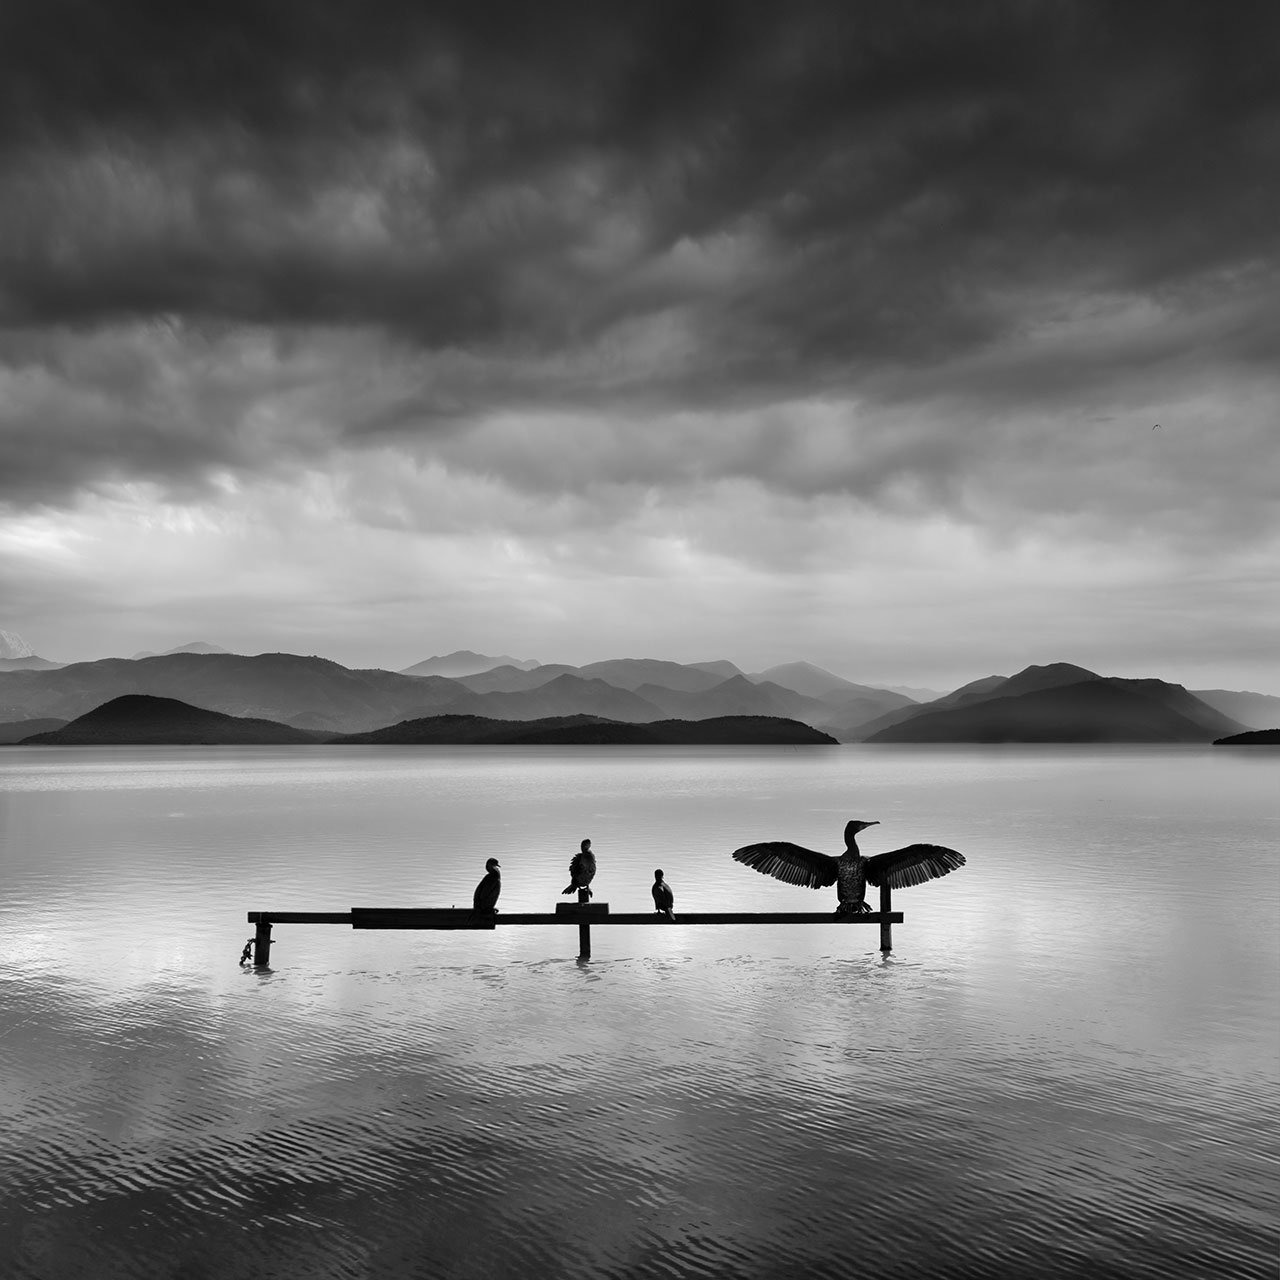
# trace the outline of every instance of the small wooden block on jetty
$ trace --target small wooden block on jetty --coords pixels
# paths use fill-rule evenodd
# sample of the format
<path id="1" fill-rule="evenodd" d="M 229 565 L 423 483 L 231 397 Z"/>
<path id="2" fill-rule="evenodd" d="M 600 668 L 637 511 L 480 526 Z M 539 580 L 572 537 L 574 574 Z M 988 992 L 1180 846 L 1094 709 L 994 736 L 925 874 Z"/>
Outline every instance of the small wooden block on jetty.
<path id="1" fill-rule="evenodd" d="M 493 930 L 496 926 L 496 916 L 492 913 L 478 913 L 468 908 L 364 908 L 352 907 L 351 912 L 352 928 L 412 928 Z"/>
<path id="2" fill-rule="evenodd" d="M 586 916 L 608 916 L 610 906 L 606 903 L 556 903 L 556 915 L 573 917 Z"/>

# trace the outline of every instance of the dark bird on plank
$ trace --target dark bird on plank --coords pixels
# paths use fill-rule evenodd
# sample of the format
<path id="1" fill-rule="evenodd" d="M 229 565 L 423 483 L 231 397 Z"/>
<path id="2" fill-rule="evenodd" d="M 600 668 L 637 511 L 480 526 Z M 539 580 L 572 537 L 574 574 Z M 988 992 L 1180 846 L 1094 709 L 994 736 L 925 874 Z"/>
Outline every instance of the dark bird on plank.
<path id="1" fill-rule="evenodd" d="M 494 914 L 501 889 L 500 863 L 494 858 L 490 858 L 485 862 L 486 874 L 476 887 L 473 898 L 473 908 L 476 913 Z"/>
<path id="2" fill-rule="evenodd" d="M 664 879 L 664 873 L 661 868 L 654 871 L 655 879 L 651 889 L 656 913 L 673 919 L 674 896 L 672 889 Z"/>
<path id="3" fill-rule="evenodd" d="M 856 843 L 857 833 L 879 822 L 852 820 L 845 827 L 845 852 L 838 857 L 816 852 L 789 842 L 766 842 L 745 846 L 734 851 L 734 859 L 758 871 L 788 883 L 816 889 L 836 885 L 838 893 L 837 916 L 870 911 L 864 899 L 867 884 L 903 889 L 942 876 L 966 864 L 964 856 L 954 850 L 933 844 L 918 843 L 870 857 L 862 857 Z"/>
<path id="4" fill-rule="evenodd" d="M 587 900 L 594 895 L 589 887 L 596 874 L 596 860 L 591 848 L 591 839 L 582 839 L 579 853 L 573 856 L 569 867 L 571 879 L 570 883 L 561 893 L 567 895 L 579 890 L 580 896 L 584 893 Z"/>

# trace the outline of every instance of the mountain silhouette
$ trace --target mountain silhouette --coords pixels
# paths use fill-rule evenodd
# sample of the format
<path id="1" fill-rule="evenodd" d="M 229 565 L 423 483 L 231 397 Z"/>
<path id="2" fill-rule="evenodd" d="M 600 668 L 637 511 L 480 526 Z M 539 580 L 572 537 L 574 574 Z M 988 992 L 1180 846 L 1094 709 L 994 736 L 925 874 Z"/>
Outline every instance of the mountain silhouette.
<path id="1" fill-rule="evenodd" d="M 1005 687 L 1020 688 L 1017 677 L 1010 678 L 993 696 L 972 699 L 933 711 L 930 703 L 908 719 L 875 732 L 864 740 L 872 743 L 941 742 L 1208 742 L 1224 732 L 1233 732 L 1240 727 L 1178 686 L 1155 680 L 1135 681 L 1097 677 L 1072 683 L 1044 686 L 1036 668 L 1022 686 L 1033 685 L 1027 692 L 1005 694 Z"/>
<path id="2" fill-rule="evenodd" d="M 620 722 L 593 716 L 556 717 L 516 723 L 475 716 L 444 715 L 403 722 L 369 733 L 347 736 L 334 740 L 342 744 L 541 745 L 756 745 L 760 744 L 835 745 L 835 739 L 799 722 L 769 717 L 720 717 L 698 721 L 662 720 L 645 724 Z"/>
<path id="3" fill-rule="evenodd" d="M 1280 745 L 1280 728 L 1249 731 L 1216 739 L 1213 745 Z"/>
<path id="4" fill-rule="evenodd" d="M 22 740 L 24 745 L 186 745 L 315 744 L 319 737 L 284 724 L 262 719 L 234 717 L 169 698 L 132 694 L 120 696 L 90 711 L 58 729 L 35 734 Z"/>

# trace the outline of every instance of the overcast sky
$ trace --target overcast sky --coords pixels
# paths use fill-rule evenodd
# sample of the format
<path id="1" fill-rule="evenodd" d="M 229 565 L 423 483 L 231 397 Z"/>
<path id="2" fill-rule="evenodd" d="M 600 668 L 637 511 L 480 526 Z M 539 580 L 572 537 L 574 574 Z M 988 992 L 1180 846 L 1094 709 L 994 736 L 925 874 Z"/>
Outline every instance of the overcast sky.
<path id="1" fill-rule="evenodd" d="M 0 625 L 63 662 L 208 640 L 246 653 L 282 649 L 393 669 L 458 647 L 576 664 L 619 655 L 732 660 L 748 671 L 803 658 L 860 681 L 943 686 L 1058 659 L 1113 673 L 1280 694 L 1280 6 L 1269 4 L 975 3 L 405 3 L 227 0 L 213 7 L 154 0 L 11 0 L 0 8 Z"/>

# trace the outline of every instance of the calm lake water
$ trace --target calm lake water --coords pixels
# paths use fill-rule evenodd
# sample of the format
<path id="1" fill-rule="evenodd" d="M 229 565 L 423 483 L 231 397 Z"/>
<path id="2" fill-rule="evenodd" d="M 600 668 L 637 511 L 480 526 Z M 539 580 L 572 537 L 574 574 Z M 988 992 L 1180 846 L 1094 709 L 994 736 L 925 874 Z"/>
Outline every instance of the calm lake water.
<path id="1" fill-rule="evenodd" d="M 1280 1224 L 1280 753 L 1244 749 L 846 748 L 798 749 L 0 749 L 0 1277 L 115 1278 L 818 1276 L 1275 1277 Z M 494 933 L 359 932 L 340 926 L 277 926 L 270 971 L 238 968 L 247 910 L 467 904 L 488 855 L 503 861 L 505 911 L 551 911 L 581 837 L 591 836 L 600 864 L 595 896 L 616 911 L 648 911 L 653 867 L 665 868 L 677 910 L 825 910 L 836 897 L 780 884 L 731 861 L 732 848 L 781 838 L 838 853 L 849 816 L 881 820 L 861 841 L 868 854 L 924 839 L 962 850 L 969 865 L 947 878 L 895 894 L 894 953 L 881 957 L 876 927 L 613 927 L 593 930 L 594 959 L 578 963 L 576 928 L 499 928 Z"/>

